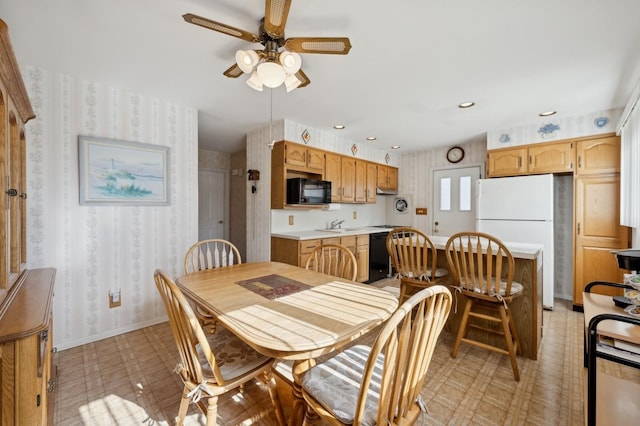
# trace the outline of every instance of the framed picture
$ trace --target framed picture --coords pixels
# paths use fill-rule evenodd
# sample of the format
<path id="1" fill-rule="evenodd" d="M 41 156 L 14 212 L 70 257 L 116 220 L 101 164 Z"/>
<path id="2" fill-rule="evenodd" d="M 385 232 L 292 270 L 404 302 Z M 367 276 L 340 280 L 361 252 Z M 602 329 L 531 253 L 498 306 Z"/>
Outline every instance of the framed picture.
<path id="1" fill-rule="evenodd" d="M 165 146 L 125 141 L 89 136 L 79 136 L 79 173 L 80 205 L 170 205 L 170 148 Z"/>

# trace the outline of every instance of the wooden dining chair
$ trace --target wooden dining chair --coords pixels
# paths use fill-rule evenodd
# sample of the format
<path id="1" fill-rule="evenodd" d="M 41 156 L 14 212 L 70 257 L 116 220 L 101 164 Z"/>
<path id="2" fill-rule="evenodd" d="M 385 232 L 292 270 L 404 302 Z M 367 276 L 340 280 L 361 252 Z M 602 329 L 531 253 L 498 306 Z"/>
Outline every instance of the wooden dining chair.
<path id="1" fill-rule="evenodd" d="M 400 304 L 412 294 L 419 290 L 439 283 L 440 279 L 448 274 L 447 269 L 437 268 L 437 254 L 436 247 L 426 234 L 414 228 L 408 227 L 398 227 L 389 232 L 386 242 L 387 250 L 397 275 L 400 279 L 400 293 L 399 298 Z"/>
<path id="2" fill-rule="evenodd" d="M 163 270 L 155 270 L 154 280 L 164 302 L 172 331 L 181 360 L 174 371 L 180 376 L 184 384 L 177 422 L 178 426 L 183 424 L 189 403 L 197 403 L 206 417 L 206 426 L 216 426 L 218 397 L 234 389 L 239 388 L 247 382 L 259 377 L 268 387 L 277 418 L 280 424 L 284 424 L 284 416 L 272 372 L 273 359 L 262 355 L 254 350 L 228 330 L 219 330 L 216 334 L 205 335 L 189 303 L 173 280 Z"/>
<path id="3" fill-rule="evenodd" d="M 189 273 L 202 270 L 242 263 L 241 256 L 236 246 L 227 240 L 221 239 L 209 239 L 199 241 L 190 247 L 185 256 L 184 261 L 184 267 L 185 273 Z"/>
<path id="4" fill-rule="evenodd" d="M 421 290 L 404 302 L 384 325 L 372 346 L 356 345 L 309 369 L 302 378 L 302 393 L 307 405 L 306 421 L 311 421 L 315 413 L 328 423 L 340 425 L 412 425 L 426 407 L 420 395 L 428 368 L 440 333 L 444 325 L 451 307 L 451 294 L 447 287 L 436 285 Z"/>
<path id="5" fill-rule="evenodd" d="M 470 344 L 509 356 L 515 380 L 519 382 L 519 373 L 516 358 L 516 354 L 520 347 L 517 331 L 510 305 L 513 300 L 523 294 L 523 285 L 513 280 L 515 265 L 513 256 L 504 244 L 494 236 L 478 232 L 462 232 L 450 236 L 445 248 L 449 269 L 452 274 L 458 290 L 465 296 L 466 302 L 451 356 L 455 358 L 462 342 Z M 504 336 L 504 347 L 474 340 L 473 335 L 468 333 L 470 328 L 477 329 L 482 332 Z"/>
<path id="6" fill-rule="evenodd" d="M 353 253 L 345 246 L 338 244 L 323 244 L 316 247 L 310 254 L 305 266 L 306 269 L 350 280 L 355 282 L 357 275 L 357 262 Z"/>
<path id="7" fill-rule="evenodd" d="M 199 241 L 190 247 L 185 256 L 184 261 L 184 270 L 186 274 L 202 270 L 242 263 L 241 256 L 236 246 L 227 240 L 221 239 L 210 239 Z M 210 333 L 215 333 L 217 322 L 214 315 L 198 304 L 194 303 L 195 313 L 205 330 Z"/>

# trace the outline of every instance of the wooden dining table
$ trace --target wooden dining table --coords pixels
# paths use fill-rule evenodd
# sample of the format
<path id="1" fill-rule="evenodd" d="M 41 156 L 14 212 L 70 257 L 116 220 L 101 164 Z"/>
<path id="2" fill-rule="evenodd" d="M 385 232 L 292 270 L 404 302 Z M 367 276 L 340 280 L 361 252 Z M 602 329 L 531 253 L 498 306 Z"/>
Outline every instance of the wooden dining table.
<path id="1" fill-rule="evenodd" d="M 219 322 L 257 351 L 269 357 L 286 360 L 293 360 L 293 405 L 289 425 L 302 425 L 305 405 L 301 392 L 300 380 L 304 373 L 315 364 L 314 358 L 339 349 L 370 331 L 390 317 L 399 304 L 396 296 L 379 288 L 308 270 L 292 265 L 276 262 L 258 262 L 241 264 L 195 272 L 180 277 L 175 281 L 187 296 L 213 313 Z"/>

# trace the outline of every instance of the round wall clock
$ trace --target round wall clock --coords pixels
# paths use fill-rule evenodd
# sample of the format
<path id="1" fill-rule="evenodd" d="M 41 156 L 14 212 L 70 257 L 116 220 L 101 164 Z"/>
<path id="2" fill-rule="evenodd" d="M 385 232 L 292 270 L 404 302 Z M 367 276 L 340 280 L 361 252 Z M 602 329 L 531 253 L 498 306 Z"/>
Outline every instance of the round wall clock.
<path id="1" fill-rule="evenodd" d="M 451 163 L 457 163 L 461 161 L 464 157 L 465 154 L 464 149 L 458 146 L 454 146 L 448 150 L 446 156 L 447 160 Z"/>

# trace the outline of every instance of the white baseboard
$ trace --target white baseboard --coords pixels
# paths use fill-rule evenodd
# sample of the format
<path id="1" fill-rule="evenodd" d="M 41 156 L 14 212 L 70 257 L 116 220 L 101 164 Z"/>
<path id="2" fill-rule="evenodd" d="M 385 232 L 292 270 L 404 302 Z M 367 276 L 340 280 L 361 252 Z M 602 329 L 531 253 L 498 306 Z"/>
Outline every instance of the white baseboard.
<path id="1" fill-rule="evenodd" d="M 61 343 L 53 342 L 53 346 L 59 351 L 60 351 L 87 344 L 118 335 L 133 331 L 167 321 L 167 316 L 146 321 L 145 322 L 127 326 L 116 329 L 110 330 L 106 332 L 84 337 L 79 339 L 65 341 Z"/>

